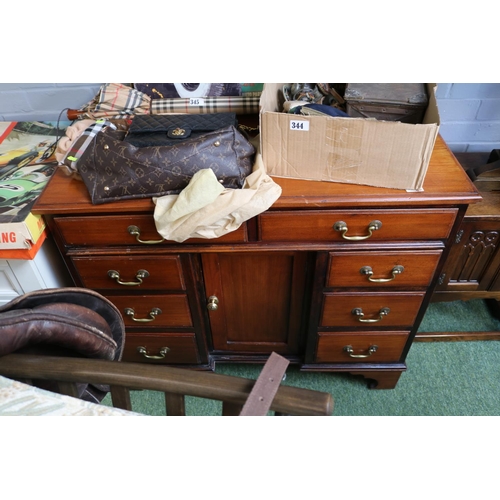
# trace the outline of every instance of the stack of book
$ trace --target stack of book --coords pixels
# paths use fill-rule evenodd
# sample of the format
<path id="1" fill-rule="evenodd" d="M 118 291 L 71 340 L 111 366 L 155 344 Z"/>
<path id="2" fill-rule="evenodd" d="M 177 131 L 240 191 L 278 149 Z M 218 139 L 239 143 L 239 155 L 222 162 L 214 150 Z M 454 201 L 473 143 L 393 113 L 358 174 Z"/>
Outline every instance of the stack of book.
<path id="1" fill-rule="evenodd" d="M 0 259 L 33 259 L 46 237 L 46 227 L 42 216 L 31 214 L 31 209 L 37 198 L 43 190 L 57 167 L 54 155 L 58 139 L 63 136 L 68 123 L 60 123 L 58 127 L 56 122 L 0 122 Z"/>

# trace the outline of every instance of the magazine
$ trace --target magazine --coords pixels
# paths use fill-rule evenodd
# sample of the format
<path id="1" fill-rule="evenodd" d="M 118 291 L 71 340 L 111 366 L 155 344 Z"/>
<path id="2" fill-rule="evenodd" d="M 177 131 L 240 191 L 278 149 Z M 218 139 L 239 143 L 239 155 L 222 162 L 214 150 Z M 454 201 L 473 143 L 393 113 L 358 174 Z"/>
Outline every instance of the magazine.
<path id="1" fill-rule="evenodd" d="M 71 122 L 61 122 L 58 127 L 57 122 L 0 122 L 0 223 L 12 222 L 16 220 L 23 220 L 55 170 L 57 163 L 54 155 L 57 142 L 64 134 L 66 128 Z"/>
<path id="2" fill-rule="evenodd" d="M 58 140 L 64 135 L 66 127 L 72 122 L 33 122 L 0 122 L 0 250 L 31 249 L 41 238 L 44 233 L 45 225 L 43 218 L 39 215 L 32 214 L 31 210 L 36 200 L 45 187 L 57 167 L 57 162 L 54 156 Z"/>

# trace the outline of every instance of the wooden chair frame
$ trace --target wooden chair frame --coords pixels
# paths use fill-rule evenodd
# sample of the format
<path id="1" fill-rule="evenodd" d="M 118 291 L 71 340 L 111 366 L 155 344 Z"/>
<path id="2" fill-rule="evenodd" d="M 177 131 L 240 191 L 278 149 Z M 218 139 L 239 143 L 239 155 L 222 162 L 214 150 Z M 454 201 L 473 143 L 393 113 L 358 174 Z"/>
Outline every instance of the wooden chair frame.
<path id="1" fill-rule="evenodd" d="M 29 354 L 9 354 L 0 358 L 0 375 L 28 382 L 34 379 L 57 381 L 60 393 L 76 397 L 76 383 L 109 384 L 112 401 L 114 407 L 132 411 L 130 390 L 150 390 L 164 392 L 167 416 L 185 416 L 185 395 L 222 401 L 222 416 L 247 415 L 266 415 L 269 409 L 277 415 L 315 416 L 327 416 L 333 413 L 333 398 L 331 394 L 307 389 L 279 385 L 289 361 L 273 353 L 256 380 L 168 366 L 78 358 L 33 355 Z"/>

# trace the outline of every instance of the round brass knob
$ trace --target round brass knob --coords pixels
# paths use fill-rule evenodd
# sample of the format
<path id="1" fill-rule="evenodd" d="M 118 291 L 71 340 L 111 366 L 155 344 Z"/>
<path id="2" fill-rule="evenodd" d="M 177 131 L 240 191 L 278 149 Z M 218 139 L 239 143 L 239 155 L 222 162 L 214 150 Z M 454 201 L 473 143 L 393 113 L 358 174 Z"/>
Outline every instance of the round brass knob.
<path id="1" fill-rule="evenodd" d="M 210 311 L 214 311 L 218 309 L 218 305 L 219 301 L 217 297 L 215 296 L 210 296 L 208 299 L 207 309 Z"/>

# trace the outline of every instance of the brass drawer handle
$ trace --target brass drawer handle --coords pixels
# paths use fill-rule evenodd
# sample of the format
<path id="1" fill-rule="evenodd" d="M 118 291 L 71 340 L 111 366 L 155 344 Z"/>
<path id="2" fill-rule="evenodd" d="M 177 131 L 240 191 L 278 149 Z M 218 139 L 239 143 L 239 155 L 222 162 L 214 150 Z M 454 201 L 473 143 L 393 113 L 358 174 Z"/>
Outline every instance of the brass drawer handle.
<path id="1" fill-rule="evenodd" d="M 115 270 L 109 270 L 107 274 L 111 279 L 115 279 L 118 284 L 126 286 L 135 286 L 139 285 L 143 283 L 143 279 L 149 277 L 149 272 L 146 270 L 138 270 L 136 274 L 137 282 L 131 282 L 121 281 L 119 272 Z"/>
<path id="2" fill-rule="evenodd" d="M 358 321 L 365 323 L 372 323 L 381 321 L 383 318 L 389 314 L 390 310 L 388 307 L 383 307 L 385 308 L 380 309 L 378 318 L 371 318 L 373 319 L 368 318 L 364 319 L 364 314 L 361 308 L 355 308 L 350 312 L 357 317 Z"/>
<path id="3" fill-rule="evenodd" d="M 404 267 L 401 265 L 395 265 L 392 270 L 392 278 L 373 278 L 373 269 L 369 266 L 364 266 L 360 269 L 360 273 L 367 276 L 368 281 L 376 283 L 382 283 L 389 282 L 394 280 L 398 274 L 400 274 L 404 271 Z"/>
<path id="4" fill-rule="evenodd" d="M 162 313 L 161 309 L 154 307 L 149 313 L 149 318 L 135 318 L 134 313 L 135 315 L 135 312 L 133 308 L 128 308 L 128 307 L 124 309 L 125 314 L 130 317 L 133 321 L 138 322 L 151 322 L 155 320 L 157 315 L 161 314 Z"/>
<path id="5" fill-rule="evenodd" d="M 344 239 L 352 241 L 356 241 L 365 240 L 371 237 L 374 231 L 380 229 L 382 226 L 382 222 L 377 220 L 369 222 L 368 231 L 368 235 L 364 236 L 347 236 L 348 228 L 347 224 L 343 221 L 337 221 L 333 227 L 335 231 L 341 231 Z"/>
<path id="6" fill-rule="evenodd" d="M 348 353 L 349 356 L 353 358 L 366 358 L 370 356 L 375 353 L 378 349 L 378 345 L 371 345 L 368 350 L 368 354 L 353 354 L 354 352 L 354 348 L 350 345 L 346 345 L 348 346 L 344 346 L 343 350 Z"/>
<path id="7" fill-rule="evenodd" d="M 166 347 L 161 347 L 159 351 L 159 355 L 151 355 L 147 353 L 147 349 L 143 346 L 139 346 L 136 350 L 146 358 L 149 359 L 157 360 L 164 359 L 166 355 L 170 350 L 170 348 Z"/>
<path id="8" fill-rule="evenodd" d="M 133 236 L 135 236 L 137 241 L 142 244 L 147 244 L 149 245 L 162 243 L 166 240 L 163 238 L 159 240 L 141 240 L 140 237 L 140 231 L 139 227 L 134 225 L 130 225 L 129 227 L 128 225 L 127 231 Z"/>

